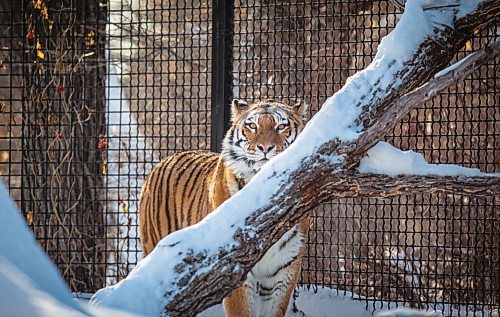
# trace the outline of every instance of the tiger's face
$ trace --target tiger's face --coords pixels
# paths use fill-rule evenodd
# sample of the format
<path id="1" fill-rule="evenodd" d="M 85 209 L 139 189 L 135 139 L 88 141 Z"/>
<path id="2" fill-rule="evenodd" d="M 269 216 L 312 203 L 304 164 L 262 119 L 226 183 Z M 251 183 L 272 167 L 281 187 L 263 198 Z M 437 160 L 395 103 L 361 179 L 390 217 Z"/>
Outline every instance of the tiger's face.
<path id="1" fill-rule="evenodd" d="M 241 177 L 244 177 L 247 181 L 269 160 L 287 148 L 296 138 L 301 131 L 304 125 L 303 116 L 306 110 L 306 105 L 300 102 L 292 106 L 281 102 L 270 100 L 265 100 L 249 104 L 240 100 L 233 100 L 231 107 L 232 115 L 232 125 L 225 137 L 223 142 L 222 151 L 226 165 Z"/>

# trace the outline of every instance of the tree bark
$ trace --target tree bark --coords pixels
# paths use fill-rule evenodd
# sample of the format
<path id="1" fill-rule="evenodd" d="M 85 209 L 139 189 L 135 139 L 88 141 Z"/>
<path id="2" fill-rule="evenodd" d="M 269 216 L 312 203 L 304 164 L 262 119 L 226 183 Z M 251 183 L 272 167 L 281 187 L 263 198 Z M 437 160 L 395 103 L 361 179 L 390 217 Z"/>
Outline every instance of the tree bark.
<path id="1" fill-rule="evenodd" d="M 451 176 L 411 175 L 392 177 L 386 175 L 374 174 L 362 174 L 355 172 L 344 172 L 340 178 L 334 177 L 331 181 L 327 181 L 321 191 L 326 191 L 331 198 L 357 197 L 376 198 L 391 198 L 396 196 L 420 193 L 439 193 L 456 194 L 458 193 L 473 196 L 494 196 L 500 194 L 500 179 L 496 177 L 467 177 L 459 178 Z"/>
<path id="2" fill-rule="evenodd" d="M 218 208 L 210 218 L 196 226 L 173 234 L 162 240 L 152 254 L 131 273 L 130 279 L 125 279 L 115 287 L 98 292 L 93 299 L 94 303 L 117 305 L 137 310 L 143 301 L 148 301 L 157 292 L 138 290 L 131 302 L 129 295 L 126 303 L 119 298 L 141 285 L 141 272 L 146 272 L 150 275 L 166 276 L 155 286 L 162 290 L 162 295 L 159 299 L 166 315 L 179 316 L 191 316 L 219 302 L 233 290 L 240 286 L 249 270 L 282 235 L 323 201 L 344 197 L 390 197 L 404 193 L 428 191 L 452 192 L 456 190 L 472 194 L 498 195 L 500 186 L 498 179 L 485 177 L 467 178 L 412 176 L 391 178 L 386 176 L 359 175 L 354 170 L 368 150 L 392 128 L 399 118 L 419 104 L 420 100 L 411 97 L 425 92 L 429 97 L 438 91 L 424 87 L 415 91 L 449 62 L 475 30 L 497 21 L 500 10 L 499 1 L 489 0 L 479 4 L 475 11 L 464 17 L 455 18 L 452 26 L 436 28 L 434 34 L 423 40 L 411 56 L 402 61 L 396 59 L 389 61 L 383 56 L 368 68 L 350 80 L 339 93 L 333 96 L 306 128 L 303 133 L 317 132 L 322 136 L 315 139 L 301 138 L 278 158 L 287 164 L 282 168 L 275 159 L 268 163 L 269 168 L 263 170 L 237 195 Z M 317 129 L 333 118 L 344 102 L 351 103 L 363 110 L 353 118 L 345 118 L 345 125 L 358 128 L 356 137 L 345 137 L 339 132 L 321 131 Z M 231 225 L 229 231 L 230 239 L 225 241 L 225 230 L 218 228 L 221 244 L 216 247 L 209 245 L 194 249 L 191 243 L 182 239 L 183 234 L 198 235 L 210 232 L 210 225 L 221 225 L 240 215 L 245 219 Z M 250 205 L 245 195 L 260 193 Z M 404 107 L 398 102 L 405 93 L 408 100 Z M 435 79 L 444 81 L 459 71 Z M 370 81 L 368 92 L 360 88 Z M 163 267 L 159 268 L 154 265 L 154 261 L 160 261 Z M 476 69 L 480 63 L 470 66 Z"/>

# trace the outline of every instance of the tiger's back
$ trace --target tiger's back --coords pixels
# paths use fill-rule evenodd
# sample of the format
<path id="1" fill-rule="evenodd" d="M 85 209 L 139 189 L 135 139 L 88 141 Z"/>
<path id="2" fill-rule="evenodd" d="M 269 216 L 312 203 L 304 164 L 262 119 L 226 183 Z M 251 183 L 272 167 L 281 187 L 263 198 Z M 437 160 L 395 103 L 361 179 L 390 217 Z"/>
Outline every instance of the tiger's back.
<path id="1" fill-rule="evenodd" d="M 217 153 L 198 151 L 188 151 L 175 154 L 163 160 L 154 168 L 143 186 L 140 203 L 139 222 L 143 256 L 148 255 L 162 238 L 170 233 L 198 222 L 213 210 L 210 205 L 209 194 L 210 180 L 214 178 L 220 157 Z"/>

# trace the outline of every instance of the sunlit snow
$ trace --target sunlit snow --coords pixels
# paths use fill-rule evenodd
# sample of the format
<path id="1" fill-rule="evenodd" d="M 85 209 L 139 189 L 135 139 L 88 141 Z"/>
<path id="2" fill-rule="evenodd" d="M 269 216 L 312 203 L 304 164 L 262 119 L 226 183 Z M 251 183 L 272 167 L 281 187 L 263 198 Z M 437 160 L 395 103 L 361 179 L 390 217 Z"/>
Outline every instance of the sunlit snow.
<path id="1" fill-rule="evenodd" d="M 361 159 L 359 169 L 360 173 L 366 173 L 385 174 L 390 176 L 407 175 L 426 175 L 449 176 L 493 176 L 496 174 L 490 174 L 482 173 L 478 168 L 468 168 L 461 166 L 449 164 L 431 164 L 427 162 L 422 154 L 411 151 L 402 151 L 385 142 L 379 142 L 367 152 L 366 156 Z"/>

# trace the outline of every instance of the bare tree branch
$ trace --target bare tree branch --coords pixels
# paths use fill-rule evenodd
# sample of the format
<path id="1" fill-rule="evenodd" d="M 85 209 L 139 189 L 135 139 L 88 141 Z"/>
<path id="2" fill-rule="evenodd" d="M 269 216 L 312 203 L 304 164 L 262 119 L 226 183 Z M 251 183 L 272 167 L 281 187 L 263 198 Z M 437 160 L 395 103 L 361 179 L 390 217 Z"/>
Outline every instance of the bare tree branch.
<path id="1" fill-rule="evenodd" d="M 459 177 L 447 176 L 417 175 L 408 175 L 393 177 L 377 174 L 362 174 L 355 172 L 342 173 L 341 181 L 337 178 L 331 181 L 325 190 L 331 192 L 332 196 L 341 198 L 346 197 L 389 198 L 401 195 L 406 195 L 420 193 L 433 193 L 464 194 L 472 196 L 493 196 L 500 195 L 500 178 L 494 177 Z"/>

